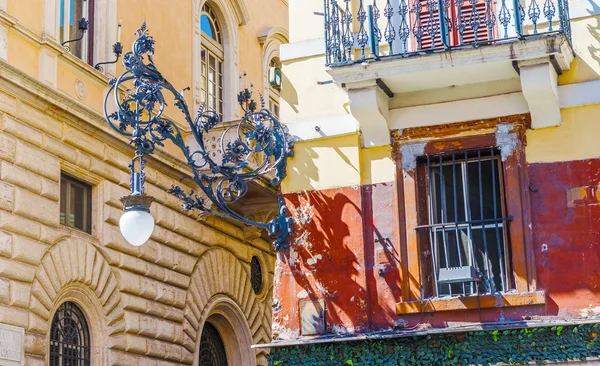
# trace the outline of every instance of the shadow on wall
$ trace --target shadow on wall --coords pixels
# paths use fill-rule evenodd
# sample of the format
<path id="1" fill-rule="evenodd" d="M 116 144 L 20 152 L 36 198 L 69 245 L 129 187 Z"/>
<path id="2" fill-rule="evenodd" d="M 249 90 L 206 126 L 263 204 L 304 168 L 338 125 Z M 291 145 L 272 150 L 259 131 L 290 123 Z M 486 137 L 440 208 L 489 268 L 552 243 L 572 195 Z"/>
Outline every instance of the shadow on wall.
<path id="1" fill-rule="evenodd" d="M 289 105 L 295 113 L 299 113 L 297 107 L 299 103 L 298 98 L 298 94 L 291 81 L 287 78 L 286 74 L 282 72 L 282 82 L 281 95 L 281 99 Z"/>
<path id="2" fill-rule="evenodd" d="M 596 42 L 589 45 L 588 50 L 591 56 L 598 64 L 600 67 L 600 18 L 596 17 L 594 20 L 597 25 L 588 24 L 587 27 L 590 34 Z M 592 8 L 587 10 L 590 15 L 596 15 L 600 14 L 600 6 L 592 1 L 593 0 L 588 0 Z"/>
<path id="3" fill-rule="evenodd" d="M 290 197 L 290 203 L 295 207 L 296 233 L 287 258 L 290 271 L 297 285 L 303 289 L 297 299 L 292 295 L 291 302 L 297 301 L 325 299 L 326 323 L 335 326 L 327 332 L 352 332 L 365 326 L 368 313 L 365 300 L 366 285 L 361 272 L 364 267 L 362 248 L 361 211 L 357 204 L 360 197 L 357 189 L 355 195 L 347 195 L 336 190 L 308 192 Z"/>

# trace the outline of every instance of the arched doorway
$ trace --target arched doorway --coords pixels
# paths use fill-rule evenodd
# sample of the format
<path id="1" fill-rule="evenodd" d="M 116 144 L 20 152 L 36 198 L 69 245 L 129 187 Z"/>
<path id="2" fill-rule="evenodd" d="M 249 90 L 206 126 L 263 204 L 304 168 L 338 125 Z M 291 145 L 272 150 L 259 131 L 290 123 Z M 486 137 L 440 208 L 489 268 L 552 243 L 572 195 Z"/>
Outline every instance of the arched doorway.
<path id="1" fill-rule="evenodd" d="M 203 328 L 200 344 L 199 359 L 199 366 L 228 366 L 225 346 L 222 338 L 217 329 L 210 322 L 206 322 Z"/>

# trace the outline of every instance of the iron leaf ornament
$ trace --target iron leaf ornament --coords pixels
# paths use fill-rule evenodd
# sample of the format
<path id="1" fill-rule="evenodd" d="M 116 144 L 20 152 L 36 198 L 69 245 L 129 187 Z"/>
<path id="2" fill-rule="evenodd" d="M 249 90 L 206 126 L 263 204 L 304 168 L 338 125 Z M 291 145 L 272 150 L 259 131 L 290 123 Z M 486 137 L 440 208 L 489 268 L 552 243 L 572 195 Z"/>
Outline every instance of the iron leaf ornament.
<path id="1" fill-rule="evenodd" d="M 216 127 L 223 125 L 218 113 L 201 104 L 194 119 L 183 94 L 187 88 L 180 92 L 170 82 L 166 80 L 154 64 L 155 40 L 150 36 L 145 21 L 136 32 L 137 37 L 130 51 L 123 56 L 122 61 L 125 71 L 118 77 L 109 81 L 110 88 L 104 99 L 104 111 L 107 122 L 118 133 L 129 138 L 136 151 L 130 167 L 133 177 L 136 160 L 142 171 L 145 161 L 144 156 L 153 154 L 157 146 L 164 146 L 164 141 L 169 140 L 181 150 L 191 173 L 185 179 L 192 180 L 197 189 L 187 192 L 179 186 L 173 186 L 168 192 L 182 200 L 183 211 L 194 210 L 232 219 L 267 230 L 274 239 L 273 244 L 276 250 L 287 247 L 287 238 L 292 232 L 292 220 L 280 195 L 277 216 L 266 222 L 259 222 L 248 219 L 231 207 L 248 193 L 249 183 L 271 174 L 271 184 L 277 187 L 285 176 L 286 160 L 292 153 L 292 142 L 287 130 L 270 111 L 265 108 L 263 100 L 260 96 L 260 107 L 253 98 L 253 92 L 245 88 L 236 96 L 244 114 L 238 123 L 226 126 L 221 136 L 222 160 L 216 161 L 206 146 L 204 137 Z M 185 143 L 183 135 L 177 125 L 163 115 L 167 103 L 166 96 L 172 96 L 174 105 L 182 112 L 194 138 L 193 147 Z M 140 171 L 141 176 L 142 194 L 144 172 Z"/>

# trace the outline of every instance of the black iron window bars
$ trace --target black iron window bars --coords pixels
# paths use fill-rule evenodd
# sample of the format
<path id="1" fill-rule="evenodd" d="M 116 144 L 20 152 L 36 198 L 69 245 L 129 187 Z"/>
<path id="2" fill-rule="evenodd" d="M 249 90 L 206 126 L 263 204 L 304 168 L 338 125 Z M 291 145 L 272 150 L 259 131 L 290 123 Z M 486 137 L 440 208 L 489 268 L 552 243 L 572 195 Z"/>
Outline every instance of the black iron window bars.
<path id="1" fill-rule="evenodd" d="M 433 272 L 433 288 L 435 296 L 448 296 L 504 292 L 511 288 L 510 252 L 507 227 L 511 219 L 505 216 L 505 210 L 502 163 L 499 152 L 493 148 L 487 148 L 425 156 L 422 160 L 426 177 L 427 193 L 427 224 L 415 227 L 422 235 L 421 250 L 428 254 L 423 257 L 430 259 L 430 264 L 425 266 Z"/>

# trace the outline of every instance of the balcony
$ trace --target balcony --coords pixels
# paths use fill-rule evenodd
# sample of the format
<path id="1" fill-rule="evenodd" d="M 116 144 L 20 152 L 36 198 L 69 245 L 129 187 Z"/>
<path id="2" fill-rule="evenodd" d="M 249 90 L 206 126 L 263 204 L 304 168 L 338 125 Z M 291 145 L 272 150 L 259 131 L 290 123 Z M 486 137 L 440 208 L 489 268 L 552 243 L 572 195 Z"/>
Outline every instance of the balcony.
<path id="1" fill-rule="evenodd" d="M 531 112 L 533 128 L 559 125 L 561 120 L 557 88 L 557 76 L 569 69 L 574 56 L 571 44 L 571 29 L 567 0 L 324 0 L 325 58 L 328 72 L 335 83 L 347 90 L 352 114 L 359 123 L 365 147 L 389 144 L 389 130 L 434 124 L 437 119 L 422 115 L 416 121 L 413 114 L 403 121 L 399 116 L 403 115 L 399 109 L 413 107 L 427 107 L 436 104 L 438 113 L 447 113 L 440 103 L 504 95 L 512 95 L 520 113 Z M 460 107 L 463 111 L 476 110 L 482 113 L 459 113 L 459 117 L 442 123 L 501 116 L 500 107 L 493 111 L 485 111 L 481 104 Z"/>
<path id="2" fill-rule="evenodd" d="M 366 5 L 368 0 L 324 0 L 325 34 L 327 66 L 343 66 L 373 60 L 383 60 L 391 58 L 406 58 L 453 50 L 470 49 L 532 39 L 547 35 L 564 34 L 567 40 L 571 41 L 571 36 L 568 0 L 527 0 L 526 5 L 517 0 L 387 0 L 382 13 L 377 4 L 377 0 L 372 0 L 371 5 Z"/>

